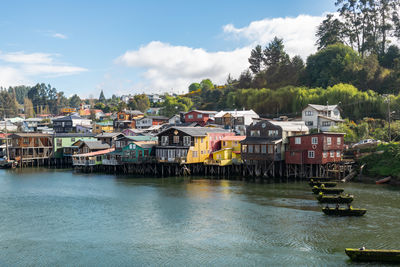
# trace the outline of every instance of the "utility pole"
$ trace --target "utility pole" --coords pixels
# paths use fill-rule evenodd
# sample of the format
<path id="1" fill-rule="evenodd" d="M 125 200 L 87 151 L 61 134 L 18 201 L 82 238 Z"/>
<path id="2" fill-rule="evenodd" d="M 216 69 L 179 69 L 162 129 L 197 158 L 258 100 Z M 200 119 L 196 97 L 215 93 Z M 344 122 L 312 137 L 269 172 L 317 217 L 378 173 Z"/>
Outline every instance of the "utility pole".
<path id="1" fill-rule="evenodd" d="M 388 94 L 383 95 L 386 97 L 385 103 L 386 102 L 387 102 L 388 118 L 388 137 L 390 143 L 391 141 L 391 119 L 390 102 L 390 95 Z"/>

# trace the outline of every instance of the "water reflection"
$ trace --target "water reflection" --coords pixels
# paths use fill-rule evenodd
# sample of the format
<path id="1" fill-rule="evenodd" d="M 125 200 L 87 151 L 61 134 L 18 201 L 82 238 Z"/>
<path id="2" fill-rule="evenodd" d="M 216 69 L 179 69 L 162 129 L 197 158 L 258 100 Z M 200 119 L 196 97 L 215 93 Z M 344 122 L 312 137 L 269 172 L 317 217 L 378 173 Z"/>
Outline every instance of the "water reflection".
<path id="1" fill-rule="evenodd" d="M 307 184 L 302 182 L 258 184 L 234 181 L 179 178 L 131 178 L 124 176 L 89 174 L 83 175 L 67 171 L 39 169 L 23 169 L 15 171 L 0 171 L 0 257 L 2 265 L 220 265 L 244 265 L 337 266 L 350 264 L 344 254 L 344 247 L 398 248 L 400 197 L 400 191 L 389 187 L 378 187 L 374 185 L 344 184 L 345 192 L 356 194 L 355 206 L 368 208 L 367 215 L 361 218 L 334 218 L 323 215 Z"/>

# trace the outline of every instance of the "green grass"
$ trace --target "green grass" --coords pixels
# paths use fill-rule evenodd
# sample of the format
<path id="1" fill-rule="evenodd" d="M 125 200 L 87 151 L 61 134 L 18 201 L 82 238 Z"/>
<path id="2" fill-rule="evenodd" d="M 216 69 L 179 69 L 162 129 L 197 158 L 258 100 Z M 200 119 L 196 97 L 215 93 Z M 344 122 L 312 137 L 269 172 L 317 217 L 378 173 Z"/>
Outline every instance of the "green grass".
<path id="1" fill-rule="evenodd" d="M 366 164 L 365 169 L 364 167 L 363 173 L 367 175 L 372 177 L 377 176 L 391 176 L 395 178 L 400 179 L 400 143 L 390 143 L 388 144 L 382 144 L 377 147 L 375 151 L 383 151 L 383 154 L 375 154 L 369 155 L 364 157 L 359 160 L 360 165 L 362 164 Z"/>

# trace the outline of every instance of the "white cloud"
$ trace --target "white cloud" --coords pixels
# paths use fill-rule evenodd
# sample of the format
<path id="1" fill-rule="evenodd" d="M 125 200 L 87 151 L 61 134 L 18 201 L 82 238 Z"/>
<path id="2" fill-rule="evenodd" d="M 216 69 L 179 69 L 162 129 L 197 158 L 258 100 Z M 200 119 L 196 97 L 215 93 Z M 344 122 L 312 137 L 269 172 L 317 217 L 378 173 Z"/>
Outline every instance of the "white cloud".
<path id="1" fill-rule="evenodd" d="M 69 37 L 67 35 L 60 33 L 54 33 L 52 36 L 52 37 L 60 39 L 66 39 Z"/>
<path id="2" fill-rule="evenodd" d="M 0 51 L 0 86 L 6 87 L 25 84 L 26 85 L 32 84 L 31 80 L 34 80 L 38 82 L 43 81 L 44 78 L 62 76 L 76 74 L 87 71 L 85 68 L 74 66 L 55 60 L 56 54 L 38 53 L 27 53 L 19 51 L 19 52 L 4 53 Z"/>
<path id="3" fill-rule="evenodd" d="M 284 39 L 285 50 L 292 56 L 299 55 L 305 59 L 307 56 L 316 51 L 316 47 L 315 45 L 316 39 L 315 34 L 318 26 L 325 17 L 325 13 L 321 16 L 300 15 L 296 17 L 290 17 L 266 19 L 251 22 L 249 25 L 241 28 L 237 28 L 231 24 L 225 25 L 223 28 L 224 33 L 234 37 L 247 40 L 253 45 L 258 44 L 264 46 L 267 44 L 276 36 Z"/>
<path id="4" fill-rule="evenodd" d="M 116 59 L 116 63 L 131 67 L 144 68 L 145 70 L 141 75 L 147 82 L 145 86 L 149 89 L 166 91 L 172 89 L 181 91 L 186 90 L 190 83 L 199 81 L 205 78 L 209 78 L 215 83 L 224 83 L 229 73 L 236 77 L 247 67 L 247 60 L 249 53 L 249 48 L 241 48 L 227 52 L 209 52 L 200 48 L 192 48 L 184 46 L 175 46 L 157 41 L 154 41 L 134 51 L 128 51 L 120 57 Z"/>
<path id="5" fill-rule="evenodd" d="M 295 17 L 265 19 L 252 22 L 243 28 L 238 28 L 231 24 L 223 26 L 223 31 L 226 37 L 243 40 L 245 45 L 231 51 L 223 51 L 211 52 L 201 48 L 195 48 L 184 46 L 175 46 L 158 41 L 151 42 L 141 47 L 137 50 L 129 50 L 115 60 L 116 63 L 129 67 L 138 68 L 141 73 L 142 80 L 137 83 L 142 88 L 134 88 L 158 91 L 169 91 L 173 89 L 180 92 L 185 91 L 192 82 L 197 82 L 209 77 L 214 83 L 223 84 L 229 74 L 237 78 L 244 69 L 248 68 L 248 59 L 251 49 L 257 44 L 265 46 L 276 36 L 283 38 L 286 51 L 292 56 L 299 55 L 305 58 L 316 51 L 315 40 L 315 34 L 317 27 L 326 15 L 318 16 L 300 15 Z"/>

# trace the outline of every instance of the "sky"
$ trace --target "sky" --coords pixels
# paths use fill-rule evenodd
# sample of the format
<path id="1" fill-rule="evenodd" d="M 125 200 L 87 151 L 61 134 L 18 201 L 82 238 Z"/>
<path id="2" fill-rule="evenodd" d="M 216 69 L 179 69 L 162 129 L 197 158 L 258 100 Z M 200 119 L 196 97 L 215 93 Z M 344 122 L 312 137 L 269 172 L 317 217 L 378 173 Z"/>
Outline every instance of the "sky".
<path id="1" fill-rule="evenodd" d="M 213 1 L 209 0 L 195 1 L 180 0 L 158 1 L 153 0 L 139 1 L 124 1 L 120 0 L 108 1 L 95 0 L 65 1 L 15 1 L 2 2 L 0 21 L 0 86 L 31 85 L 38 83 L 50 84 L 68 96 L 76 94 L 82 97 L 98 97 L 100 90 L 104 91 L 105 96 L 143 93 L 186 92 L 189 84 L 209 78 L 216 84 L 224 84 L 229 73 L 236 78 L 248 67 L 248 59 L 251 49 L 259 44 L 264 47 L 276 36 L 283 38 L 286 51 L 292 56 L 299 55 L 305 60 L 308 55 L 316 51 L 315 40 L 316 28 L 328 13 L 335 11 L 334 0 L 249 0 L 245 1 L 225 0 Z"/>

